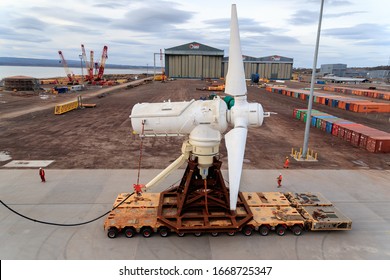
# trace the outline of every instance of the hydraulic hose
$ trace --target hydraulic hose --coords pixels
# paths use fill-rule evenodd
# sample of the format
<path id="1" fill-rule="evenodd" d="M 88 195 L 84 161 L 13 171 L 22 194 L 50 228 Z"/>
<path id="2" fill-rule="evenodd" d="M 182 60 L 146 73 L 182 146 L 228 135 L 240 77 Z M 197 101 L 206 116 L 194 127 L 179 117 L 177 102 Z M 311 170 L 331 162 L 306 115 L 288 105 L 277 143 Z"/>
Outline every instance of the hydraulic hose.
<path id="1" fill-rule="evenodd" d="M 112 211 L 119 207 L 122 204 L 129 198 L 134 194 L 134 192 L 129 194 L 126 198 L 117 205 L 110 210 L 94 219 L 87 221 L 79 223 L 65 224 L 49 222 L 39 220 L 28 217 L 18 212 L 10 207 L 5 203 L 1 200 L 0 201 L 1 204 L 9 210 L 19 216 L 25 219 L 35 222 L 48 225 L 59 226 L 65 226 L 69 227 L 74 226 L 79 226 L 94 222 L 95 221 L 107 215 Z"/>

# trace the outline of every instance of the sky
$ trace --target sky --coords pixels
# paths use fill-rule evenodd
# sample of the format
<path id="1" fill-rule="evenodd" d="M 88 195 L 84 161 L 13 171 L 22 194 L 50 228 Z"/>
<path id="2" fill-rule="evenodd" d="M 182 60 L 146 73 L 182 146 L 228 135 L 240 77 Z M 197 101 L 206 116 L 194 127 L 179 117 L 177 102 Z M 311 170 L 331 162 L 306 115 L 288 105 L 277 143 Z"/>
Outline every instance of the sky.
<path id="1" fill-rule="evenodd" d="M 158 53 L 162 50 L 192 42 L 196 42 L 224 50 L 226 57 L 229 53 L 229 32 L 231 3 L 237 4 L 242 50 L 243 55 L 258 57 L 277 55 L 294 58 L 294 67 L 312 68 L 321 0 L 238 0 L 234 1 L 222 0 L 163 1 L 155 0 L 62 0 L 0 0 L 0 57 L 20 57 L 54 59 L 59 59 L 58 50 L 62 51 L 67 60 L 78 60 L 81 53 L 80 45 L 84 43 L 87 53 L 93 49 L 96 58 L 100 57 L 104 45 L 108 46 L 108 63 L 113 64 L 152 66 L 156 57 L 156 63 L 160 64 Z M 317 68 L 322 64 L 335 63 L 343 63 L 351 67 L 367 67 L 390 64 L 390 0 L 325 0 Z"/>

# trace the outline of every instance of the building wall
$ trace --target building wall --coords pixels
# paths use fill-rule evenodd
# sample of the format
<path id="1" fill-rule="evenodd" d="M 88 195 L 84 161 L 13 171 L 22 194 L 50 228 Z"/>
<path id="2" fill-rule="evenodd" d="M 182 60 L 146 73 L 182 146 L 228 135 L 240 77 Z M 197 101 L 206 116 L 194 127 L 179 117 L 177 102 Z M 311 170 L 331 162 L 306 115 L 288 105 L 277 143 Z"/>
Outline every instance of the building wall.
<path id="1" fill-rule="evenodd" d="M 193 55 L 166 55 L 166 74 L 168 77 L 179 78 L 220 78 L 221 74 L 222 56 Z"/>
<path id="2" fill-rule="evenodd" d="M 292 63 L 264 62 L 252 61 L 254 62 L 248 61 L 250 62 L 244 62 L 245 78 L 250 79 L 252 74 L 259 74 L 260 78 L 266 79 L 285 80 L 290 80 L 292 77 L 292 71 L 293 65 Z M 228 63 L 226 60 L 223 64 L 223 76 L 226 77 L 228 67 Z"/>
<path id="3" fill-rule="evenodd" d="M 347 69 L 347 64 L 323 64 L 322 63 L 320 72 L 324 74 L 332 74 L 336 76 L 343 77 L 344 77 Z"/>

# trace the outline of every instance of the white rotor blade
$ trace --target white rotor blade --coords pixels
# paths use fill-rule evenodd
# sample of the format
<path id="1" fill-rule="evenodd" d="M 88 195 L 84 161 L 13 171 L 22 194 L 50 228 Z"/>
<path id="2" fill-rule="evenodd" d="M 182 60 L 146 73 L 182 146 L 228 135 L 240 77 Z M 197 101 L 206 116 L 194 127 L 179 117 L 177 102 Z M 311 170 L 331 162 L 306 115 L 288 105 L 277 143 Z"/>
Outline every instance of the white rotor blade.
<path id="1" fill-rule="evenodd" d="M 247 92 L 243 62 L 241 49 L 239 29 L 237 16 L 236 5 L 234 4 L 232 5 L 231 16 L 230 37 L 229 54 L 228 69 L 226 78 L 225 93 L 230 95 L 235 96 L 245 95 Z"/>
<path id="2" fill-rule="evenodd" d="M 236 208 L 241 176 L 244 156 L 246 143 L 247 133 L 247 128 L 239 127 L 234 128 L 225 135 L 225 143 L 227 148 L 228 156 L 228 168 L 229 180 L 230 202 L 230 209 L 235 210 Z"/>

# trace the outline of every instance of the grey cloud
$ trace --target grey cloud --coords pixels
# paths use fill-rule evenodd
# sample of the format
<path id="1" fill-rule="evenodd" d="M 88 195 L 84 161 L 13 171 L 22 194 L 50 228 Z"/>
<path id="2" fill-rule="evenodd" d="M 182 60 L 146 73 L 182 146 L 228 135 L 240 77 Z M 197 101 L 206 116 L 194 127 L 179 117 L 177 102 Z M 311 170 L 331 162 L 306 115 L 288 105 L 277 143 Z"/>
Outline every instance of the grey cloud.
<path id="1" fill-rule="evenodd" d="M 300 10 L 295 13 L 294 14 L 290 20 L 291 23 L 297 25 L 317 24 L 319 19 L 319 11 L 301 10 Z M 346 16 L 350 16 L 356 14 L 365 13 L 367 12 L 361 11 L 350 11 L 352 12 L 331 13 L 325 13 L 323 14 L 323 18 L 337 18 Z"/>
<path id="2" fill-rule="evenodd" d="M 240 18 L 239 20 L 239 24 L 240 32 L 246 32 L 261 33 L 270 32 L 275 29 L 272 29 L 254 20 L 249 18 Z M 223 19 L 207 20 L 203 22 L 208 25 L 212 28 L 224 30 L 229 30 L 230 28 L 230 18 L 225 18 L 227 19 Z"/>
<path id="3" fill-rule="evenodd" d="M 12 25 L 13 26 L 18 29 L 29 29 L 41 31 L 44 31 L 46 27 L 46 24 L 42 21 L 36 18 L 32 17 L 18 17 L 20 18 L 16 18 L 11 21 Z"/>
<path id="4" fill-rule="evenodd" d="M 49 38 L 35 33 L 36 32 L 21 32 L 12 28 L 4 27 L 0 27 L 0 39 L 11 40 L 15 41 L 28 42 L 36 43 L 47 42 L 51 41 Z"/>
<path id="5" fill-rule="evenodd" d="M 325 18 L 336 18 L 340 17 L 349 16 L 357 14 L 367 13 L 364 11 L 352 11 L 350 12 L 335 13 L 331 14 L 327 13 L 322 16 Z M 318 14 L 317 19 L 319 15 L 320 14 Z"/>
<path id="6" fill-rule="evenodd" d="M 117 21 L 112 24 L 115 27 L 128 30 L 133 30 L 143 32 L 153 32 L 151 33 L 165 32 L 168 30 L 173 29 L 175 24 L 181 24 L 186 22 L 192 17 L 193 13 L 188 11 L 180 10 L 172 7 L 157 5 L 153 5 L 155 6 L 140 8 L 127 12 L 124 18 Z"/>
<path id="7" fill-rule="evenodd" d="M 324 35 L 334 37 L 340 39 L 354 40 L 358 40 L 375 43 L 376 44 L 384 40 L 388 41 L 390 34 L 389 30 L 386 30 L 386 26 L 382 26 L 377 24 L 372 24 L 369 23 L 365 24 L 361 24 L 350 27 L 337 28 L 325 29 L 323 32 Z"/>
<path id="8" fill-rule="evenodd" d="M 328 6 L 342 6 L 353 5 L 353 2 L 344 0 L 325 0 L 325 5 Z M 314 3 L 319 5 L 321 0 L 305 0 L 305 4 L 307 2 Z"/>
<path id="9" fill-rule="evenodd" d="M 104 32 L 98 29 L 92 29 L 78 25 L 69 25 L 65 26 L 62 26 L 57 29 L 59 30 L 83 34 L 94 35 L 100 35 L 104 34 Z"/>
<path id="10" fill-rule="evenodd" d="M 303 25 L 312 24 L 318 22 L 319 14 L 319 12 L 318 11 L 300 10 L 294 14 L 290 20 L 291 23 L 297 25 Z"/>

